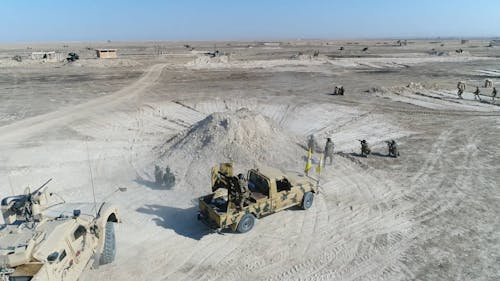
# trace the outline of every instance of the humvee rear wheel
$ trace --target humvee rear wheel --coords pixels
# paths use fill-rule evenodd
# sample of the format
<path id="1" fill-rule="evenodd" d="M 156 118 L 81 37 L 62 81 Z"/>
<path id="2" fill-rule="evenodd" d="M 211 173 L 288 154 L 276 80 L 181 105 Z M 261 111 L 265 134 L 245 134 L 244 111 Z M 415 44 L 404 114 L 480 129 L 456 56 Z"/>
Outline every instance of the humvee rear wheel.
<path id="1" fill-rule="evenodd" d="M 309 209 L 312 205 L 313 204 L 314 194 L 311 192 L 306 192 L 304 195 L 302 202 L 302 206 L 301 207 L 305 210 Z"/>
<path id="2" fill-rule="evenodd" d="M 255 223 L 255 217 L 251 214 L 245 214 L 240 221 L 237 227 L 237 232 L 241 233 L 245 233 L 251 230 L 253 227 Z"/>
<path id="3" fill-rule="evenodd" d="M 100 264 L 102 265 L 110 263 L 114 261 L 116 254 L 116 241 L 114 227 L 114 223 L 112 222 L 106 222 L 105 229 L 104 243 L 101 256 L 100 259 Z"/>

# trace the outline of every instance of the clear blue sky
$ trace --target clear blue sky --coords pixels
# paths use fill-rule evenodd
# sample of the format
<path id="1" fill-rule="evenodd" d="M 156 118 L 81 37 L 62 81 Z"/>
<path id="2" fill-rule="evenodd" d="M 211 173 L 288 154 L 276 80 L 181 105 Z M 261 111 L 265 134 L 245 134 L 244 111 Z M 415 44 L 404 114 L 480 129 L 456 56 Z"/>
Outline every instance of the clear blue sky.
<path id="1" fill-rule="evenodd" d="M 216 40 L 288 39 L 305 38 L 323 38 L 327 39 L 344 38 L 433 37 L 441 36 L 474 37 L 500 36 L 500 0 L 315 0 L 178 0 L 174 1 L 136 0 L 103 0 L 99 1 L 85 0 L 1 0 L 0 5 L 0 42 L 99 41 Z"/>

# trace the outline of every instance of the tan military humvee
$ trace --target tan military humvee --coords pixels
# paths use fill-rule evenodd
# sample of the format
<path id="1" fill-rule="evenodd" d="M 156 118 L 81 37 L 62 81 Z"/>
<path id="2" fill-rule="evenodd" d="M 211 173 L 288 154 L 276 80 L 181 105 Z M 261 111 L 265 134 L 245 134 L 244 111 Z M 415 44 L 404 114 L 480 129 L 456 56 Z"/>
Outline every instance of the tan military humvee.
<path id="1" fill-rule="evenodd" d="M 103 264 L 113 262 L 115 255 L 115 236 L 113 223 L 118 222 L 118 216 L 117 209 L 108 203 L 91 204 L 85 203 L 67 203 L 55 193 L 49 193 L 45 186 L 48 182 L 33 192 L 26 191 L 24 195 L 14 196 L 3 198 L 1 202 L 1 209 L 5 224 L 0 226 L 0 281 L 78 280 L 83 271 L 94 263 Z"/>
<path id="2" fill-rule="evenodd" d="M 304 209 L 310 208 L 313 202 L 314 194 L 319 192 L 314 180 L 302 175 L 289 173 L 285 174 L 278 169 L 268 168 L 250 169 L 247 174 L 248 187 L 251 192 L 250 197 L 241 209 L 235 202 L 238 197 L 237 190 L 239 190 L 238 178 L 233 175 L 232 163 L 220 164 L 220 168 L 216 166 L 212 169 L 212 189 L 213 193 L 199 198 L 199 210 L 198 219 L 202 221 L 210 227 L 219 230 L 226 228 L 230 228 L 234 231 L 242 233 L 249 231 L 254 226 L 255 218 L 259 218 L 294 206 L 299 205 Z"/>

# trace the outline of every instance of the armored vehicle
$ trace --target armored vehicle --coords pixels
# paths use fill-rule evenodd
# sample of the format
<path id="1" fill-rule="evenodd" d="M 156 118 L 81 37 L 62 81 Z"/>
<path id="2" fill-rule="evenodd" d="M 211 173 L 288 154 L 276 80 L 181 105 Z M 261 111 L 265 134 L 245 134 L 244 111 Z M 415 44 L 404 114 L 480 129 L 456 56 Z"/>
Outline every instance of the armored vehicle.
<path id="1" fill-rule="evenodd" d="M 199 198 L 199 211 L 198 218 L 211 228 L 218 230 L 229 228 L 233 231 L 244 233 L 252 229 L 256 219 L 294 206 L 299 206 L 306 210 L 312 206 L 314 195 L 318 193 L 318 188 L 313 179 L 299 174 L 290 173 L 286 174 L 277 169 L 266 167 L 249 170 L 245 181 L 246 187 L 250 192 L 249 196 L 239 196 L 238 191 L 243 189 L 238 185 L 242 184 L 238 177 L 234 177 L 232 163 L 224 163 L 212 168 L 212 189 L 213 193 Z M 242 204 L 237 200 L 246 200 Z"/>
<path id="2" fill-rule="evenodd" d="M 0 281 L 78 280 L 83 271 L 94 264 L 104 264 L 112 262 L 115 256 L 115 236 L 113 223 L 118 222 L 118 215 L 117 208 L 107 203 L 67 203 L 55 193 L 48 192 L 46 185 L 50 180 L 31 193 L 28 188 L 25 194 L 3 198 L 0 203 L 4 224 L 0 226 Z"/>

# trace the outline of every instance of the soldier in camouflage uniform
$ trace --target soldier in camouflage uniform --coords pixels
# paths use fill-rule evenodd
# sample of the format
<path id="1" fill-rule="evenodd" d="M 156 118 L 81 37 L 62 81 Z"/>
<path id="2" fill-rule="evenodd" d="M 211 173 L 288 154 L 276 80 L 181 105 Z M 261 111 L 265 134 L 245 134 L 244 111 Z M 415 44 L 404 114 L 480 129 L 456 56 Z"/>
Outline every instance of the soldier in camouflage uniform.
<path id="1" fill-rule="evenodd" d="M 308 139 L 307 145 L 307 149 L 313 151 L 315 151 L 315 138 L 313 134 L 311 134 Z"/>
<path id="2" fill-rule="evenodd" d="M 476 90 L 473 92 L 475 101 L 476 99 L 476 98 L 480 100 L 481 102 L 481 99 L 479 95 L 480 93 L 479 87 L 477 86 L 476 85 Z"/>
<path id="3" fill-rule="evenodd" d="M 248 200 L 250 197 L 250 192 L 248 187 L 248 183 L 243 174 L 239 173 L 237 177 L 238 177 L 238 181 L 239 189 L 237 193 L 236 200 L 235 204 L 239 206 L 240 209 L 244 207 L 244 205 Z"/>
<path id="4" fill-rule="evenodd" d="M 324 159 L 323 166 L 326 166 L 326 159 L 329 158 L 330 160 L 330 165 L 332 165 L 334 150 L 334 144 L 331 138 L 327 138 L 327 141 L 325 145 L 324 155 Z"/>
<path id="5" fill-rule="evenodd" d="M 396 142 L 394 141 L 396 140 L 391 140 L 386 142 L 388 146 L 388 152 L 389 156 L 396 158 L 400 155 L 399 154 Z"/>
<path id="6" fill-rule="evenodd" d="M 339 96 L 340 95 L 344 95 L 344 87 L 342 86 L 341 85 L 338 91 Z"/>
<path id="7" fill-rule="evenodd" d="M 161 169 L 158 165 L 155 165 L 155 169 L 154 173 L 155 177 L 155 181 L 156 185 L 161 186 L 163 182 L 163 173 Z"/>
<path id="8" fill-rule="evenodd" d="M 366 140 L 360 140 L 361 146 L 361 156 L 366 157 L 371 153 L 371 149 L 370 149 L 368 144 Z"/>
<path id="9" fill-rule="evenodd" d="M 458 94 L 457 92 L 459 98 L 462 99 L 462 95 L 465 89 L 465 83 L 463 82 L 458 82 L 457 86 L 458 92 Z"/>
<path id="10" fill-rule="evenodd" d="M 164 183 L 166 187 L 171 187 L 175 185 L 175 178 L 174 174 L 171 171 L 169 167 L 167 166 L 165 169 L 165 173 L 163 176 L 163 183 Z"/>

